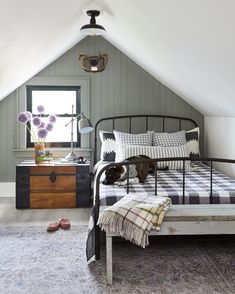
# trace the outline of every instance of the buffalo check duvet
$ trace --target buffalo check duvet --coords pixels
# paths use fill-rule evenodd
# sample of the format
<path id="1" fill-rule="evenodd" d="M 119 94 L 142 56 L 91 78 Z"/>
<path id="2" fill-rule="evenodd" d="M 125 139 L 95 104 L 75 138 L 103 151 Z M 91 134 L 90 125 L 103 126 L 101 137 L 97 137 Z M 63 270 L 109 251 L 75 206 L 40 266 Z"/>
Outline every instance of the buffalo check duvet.
<path id="1" fill-rule="evenodd" d="M 185 204 L 210 204 L 210 168 L 203 164 L 195 164 L 191 171 L 186 171 L 185 176 Z M 157 196 L 165 196 L 171 198 L 173 204 L 183 204 L 183 175 L 182 170 L 168 170 L 164 171 L 158 171 L 157 180 Z M 213 169 L 212 184 L 213 184 L 212 197 L 212 204 L 226 204 L 235 203 L 235 180 Z M 100 184 L 100 206 L 107 206 L 112 205 L 122 198 L 126 193 L 126 186 L 120 186 L 117 184 L 106 186 Z M 155 192 L 155 177 L 149 174 L 144 184 L 130 184 L 129 188 L 129 192 L 138 194 L 141 193 L 146 193 L 153 196 Z"/>

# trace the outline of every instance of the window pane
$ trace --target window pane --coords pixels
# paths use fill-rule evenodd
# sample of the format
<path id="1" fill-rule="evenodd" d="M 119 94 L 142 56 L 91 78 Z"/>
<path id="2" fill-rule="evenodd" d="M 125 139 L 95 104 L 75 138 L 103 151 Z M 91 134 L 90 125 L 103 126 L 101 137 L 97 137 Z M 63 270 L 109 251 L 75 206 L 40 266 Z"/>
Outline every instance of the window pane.
<path id="1" fill-rule="evenodd" d="M 57 114 L 57 120 L 52 131 L 48 133 L 45 142 L 51 143 L 47 146 L 56 147 L 67 147 L 70 145 L 71 137 L 71 124 L 66 127 L 65 128 L 65 124 L 71 121 L 72 109 L 73 104 L 73 112 L 74 116 L 78 115 L 81 111 L 80 110 L 80 87 L 72 86 L 74 87 L 66 86 L 27 86 L 27 109 L 32 112 L 33 116 L 40 115 L 37 110 L 37 105 L 42 105 L 45 107 L 45 111 L 44 115 Z M 34 142 L 38 140 L 37 131 L 37 127 L 32 126 L 34 134 L 34 138 L 27 131 L 27 147 L 32 147 Z M 80 135 L 77 128 L 77 120 L 75 120 L 73 126 L 74 126 L 73 133 L 74 146 L 80 147 Z M 48 119 L 42 115 L 42 119 L 46 124 L 48 121 Z"/>
<path id="2" fill-rule="evenodd" d="M 71 124 L 69 124 L 66 128 L 65 125 L 72 119 L 70 118 L 65 118 L 57 117 L 57 120 L 52 131 L 50 133 L 49 131 L 45 141 L 46 142 L 70 142 L 71 140 Z M 77 141 L 77 123 L 78 122 L 74 121 L 73 130 L 74 133 L 73 138 L 74 142 Z M 33 126 L 33 131 L 37 138 L 38 141 L 37 132 L 37 127 Z M 31 136 L 31 142 L 34 142 L 33 138 Z M 45 119 L 41 119 L 46 122 L 46 118 Z"/>
<path id="3" fill-rule="evenodd" d="M 43 90 L 44 91 L 33 90 L 32 93 L 32 113 L 36 114 L 38 113 L 37 109 L 36 109 L 38 105 L 43 105 L 45 108 L 45 113 L 48 114 L 63 114 L 67 113 L 71 114 L 72 110 L 72 105 L 74 105 L 74 113 L 77 113 L 76 104 L 76 91 L 56 90 L 51 91 Z"/>

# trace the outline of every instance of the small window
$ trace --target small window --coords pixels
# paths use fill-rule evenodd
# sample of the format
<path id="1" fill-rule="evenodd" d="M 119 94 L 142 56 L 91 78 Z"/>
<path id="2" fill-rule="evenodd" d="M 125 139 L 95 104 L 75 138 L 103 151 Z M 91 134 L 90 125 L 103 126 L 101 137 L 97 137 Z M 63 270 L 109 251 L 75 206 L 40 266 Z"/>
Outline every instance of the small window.
<path id="1" fill-rule="evenodd" d="M 49 133 L 46 139 L 46 147 L 70 147 L 71 143 L 71 124 L 64 126 L 72 119 L 72 105 L 74 105 L 73 114 L 74 116 L 78 115 L 81 111 L 80 86 L 27 86 L 27 110 L 31 112 L 33 116 L 38 116 L 37 106 L 42 104 L 45 108 L 45 113 L 41 114 L 42 119 L 47 117 L 51 114 L 55 114 L 57 118 L 53 131 Z M 74 147 L 80 147 L 80 134 L 78 131 L 78 120 L 74 120 L 73 133 Z M 29 131 L 27 129 L 27 147 L 34 147 L 34 142 Z M 31 126 L 35 128 L 34 133 L 36 130 L 36 126 Z"/>

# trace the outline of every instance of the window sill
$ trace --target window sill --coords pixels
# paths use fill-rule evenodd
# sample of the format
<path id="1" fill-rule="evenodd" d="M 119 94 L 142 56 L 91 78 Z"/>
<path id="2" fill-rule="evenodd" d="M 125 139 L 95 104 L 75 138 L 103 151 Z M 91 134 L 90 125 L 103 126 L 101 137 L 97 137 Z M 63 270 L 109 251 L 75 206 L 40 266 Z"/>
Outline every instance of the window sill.
<path id="1" fill-rule="evenodd" d="M 34 157 L 34 148 L 24 148 L 20 149 L 13 149 L 13 151 L 15 154 L 16 158 L 30 158 Z M 65 157 L 71 150 L 71 148 L 51 148 L 49 149 L 52 153 L 54 158 L 58 158 Z M 90 158 L 91 153 L 93 150 L 91 149 L 75 148 L 73 149 L 75 153 L 78 156 L 83 156 L 87 158 Z"/>

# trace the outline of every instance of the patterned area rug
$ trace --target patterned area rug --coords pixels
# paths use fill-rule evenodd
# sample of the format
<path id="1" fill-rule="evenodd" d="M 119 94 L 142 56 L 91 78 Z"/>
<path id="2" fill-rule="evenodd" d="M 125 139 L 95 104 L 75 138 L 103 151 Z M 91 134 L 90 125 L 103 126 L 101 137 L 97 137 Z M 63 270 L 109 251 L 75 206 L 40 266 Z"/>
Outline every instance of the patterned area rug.
<path id="1" fill-rule="evenodd" d="M 70 231 L 61 230 L 49 235 L 44 228 L 0 228 L 0 293 L 5 294 L 31 293 L 38 294 L 52 294 L 113 293 L 173 293 L 188 294 L 235 293 L 235 238 L 213 239 L 196 239 L 192 240 L 183 238 L 161 238 L 150 240 L 151 244 L 146 250 L 122 240 L 115 240 L 113 253 L 114 271 L 114 282 L 112 286 L 106 285 L 105 261 L 105 247 L 103 242 L 100 261 L 87 265 L 85 255 L 85 244 L 87 232 L 86 227 L 72 227 Z"/>

